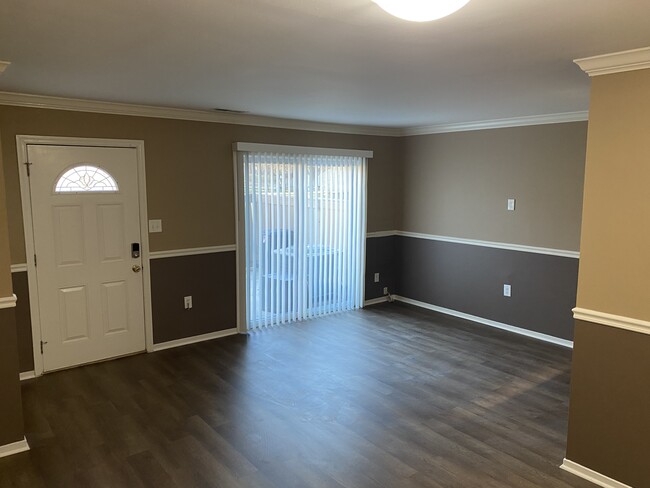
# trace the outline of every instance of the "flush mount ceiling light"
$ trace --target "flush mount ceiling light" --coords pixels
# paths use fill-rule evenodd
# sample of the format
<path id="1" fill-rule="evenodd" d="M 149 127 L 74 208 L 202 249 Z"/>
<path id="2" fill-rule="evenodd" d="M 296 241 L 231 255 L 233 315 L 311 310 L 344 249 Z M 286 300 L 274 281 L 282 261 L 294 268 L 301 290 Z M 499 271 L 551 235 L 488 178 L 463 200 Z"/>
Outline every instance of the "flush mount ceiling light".
<path id="1" fill-rule="evenodd" d="M 417 22 L 427 22 L 445 17 L 455 12 L 460 9 L 470 1 L 468 0 L 372 0 L 384 10 L 392 15 L 405 20 Z"/>

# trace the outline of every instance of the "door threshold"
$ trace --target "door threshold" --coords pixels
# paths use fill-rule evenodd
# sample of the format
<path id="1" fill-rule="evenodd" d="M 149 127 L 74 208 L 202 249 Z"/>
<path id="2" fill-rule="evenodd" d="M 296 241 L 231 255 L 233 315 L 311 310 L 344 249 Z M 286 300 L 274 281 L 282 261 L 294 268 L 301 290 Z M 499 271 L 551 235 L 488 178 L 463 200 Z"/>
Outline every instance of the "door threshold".
<path id="1" fill-rule="evenodd" d="M 74 369 L 82 367 L 94 365 L 111 361 L 125 358 L 142 354 L 147 353 L 146 349 L 142 350 L 117 356 L 114 356 L 85 363 L 81 363 L 79 364 L 51 370 L 43 371 L 43 375 Z"/>

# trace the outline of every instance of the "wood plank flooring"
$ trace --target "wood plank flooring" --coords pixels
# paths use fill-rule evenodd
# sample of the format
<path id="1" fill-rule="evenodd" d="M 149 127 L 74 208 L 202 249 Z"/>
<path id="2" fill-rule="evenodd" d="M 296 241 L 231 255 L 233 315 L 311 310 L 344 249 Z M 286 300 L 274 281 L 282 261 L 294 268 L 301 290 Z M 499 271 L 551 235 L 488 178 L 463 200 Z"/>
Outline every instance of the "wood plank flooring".
<path id="1" fill-rule="evenodd" d="M 302 488 L 306 487 L 467 488 L 585 488 L 594 486 L 557 468 L 564 456 L 569 388 L 570 350 L 399 304 L 385 304 L 270 330 L 53 373 L 23 384 L 27 437 L 33 450 L 0 460 L 0 487 L 219 487 Z"/>

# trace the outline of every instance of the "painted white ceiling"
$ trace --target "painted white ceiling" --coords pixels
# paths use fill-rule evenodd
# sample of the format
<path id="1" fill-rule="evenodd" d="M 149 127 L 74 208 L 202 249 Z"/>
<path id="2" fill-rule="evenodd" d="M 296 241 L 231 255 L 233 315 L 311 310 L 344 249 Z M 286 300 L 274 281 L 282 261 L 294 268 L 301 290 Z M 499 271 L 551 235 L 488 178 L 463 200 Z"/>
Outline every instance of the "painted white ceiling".
<path id="1" fill-rule="evenodd" d="M 13 62 L 0 77 L 0 90 L 5 91 L 196 109 L 228 108 L 260 115 L 335 123 L 406 127 L 580 111 L 588 109 L 590 79 L 571 61 L 576 58 L 650 46 L 650 0 L 474 0 L 451 17 L 429 23 L 409 23 L 391 17 L 369 0 L 0 0 L 0 60 Z"/>

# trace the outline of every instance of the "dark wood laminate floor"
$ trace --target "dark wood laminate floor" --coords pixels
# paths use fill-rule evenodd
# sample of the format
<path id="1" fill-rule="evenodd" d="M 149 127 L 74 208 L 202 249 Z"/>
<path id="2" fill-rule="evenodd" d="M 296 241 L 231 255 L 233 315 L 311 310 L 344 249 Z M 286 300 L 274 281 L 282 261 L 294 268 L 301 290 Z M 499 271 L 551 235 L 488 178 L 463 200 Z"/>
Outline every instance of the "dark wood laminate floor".
<path id="1" fill-rule="evenodd" d="M 32 451 L 0 460 L 0 486 L 5 487 L 297 487 L 421 487 L 542 488 L 589 487 L 594 486 L 558 469 L 565 447 L 570 361 L 570 350 L 394 303 L 260 332 L 55 373 L 23 384 L 27 435 Z"/>

